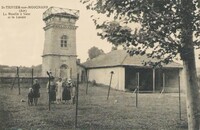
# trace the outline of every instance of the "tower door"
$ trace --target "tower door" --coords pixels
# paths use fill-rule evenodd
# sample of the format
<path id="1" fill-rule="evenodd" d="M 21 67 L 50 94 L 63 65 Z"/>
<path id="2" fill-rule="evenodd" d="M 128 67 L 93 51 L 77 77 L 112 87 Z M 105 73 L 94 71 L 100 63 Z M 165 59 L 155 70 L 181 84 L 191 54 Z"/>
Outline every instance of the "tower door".
<path id="1" fill-rule="evenodd" d="M 68 66 L 65 64 L 64 64 L 60 66 L 60 77 L 63 79 L 68 77 Z"/>

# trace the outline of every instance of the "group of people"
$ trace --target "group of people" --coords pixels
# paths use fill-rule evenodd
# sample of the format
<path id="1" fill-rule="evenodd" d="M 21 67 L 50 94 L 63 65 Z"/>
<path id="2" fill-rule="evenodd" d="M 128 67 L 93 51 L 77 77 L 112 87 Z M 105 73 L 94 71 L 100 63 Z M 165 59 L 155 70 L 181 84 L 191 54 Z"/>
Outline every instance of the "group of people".
<path id="1" fill-rule="evenodd" d="M 71 80 L 72 79 L 66 79 L 58 78 L 58 81 L 56 82 L 54 77 L 51 77 L 50 80 L 51 81 L 47 83 L 47 91 L 49 95 L 49 99 L 51 103 L 57 102 L 57 104 L 62 103 L 73 103 L 74 105 L 75 95 L 75 87 Z M 29 88 L 28 99 L 28 104 L 31 105 L 37 105 L 38 101 L 38 99 L 40 96 L 40 85 L 37 79 L 35 79 L 31 88 Z"/>
<path id="2" fill-rule="evenodd" d="M 51 77 L 50 80 L 50 84 L 48 81 L 47 86 L 47 87 L 49 94 L 49 96 L 50 100 L 53 104 L 56 100 L 57 104 L 58 104 L 63 102 L 64 100 L 64 103 L 68 103 L 72 101 L 73 104 L 73 100 L 75 96 L 75 88 L 71 80 L 72 79 L 65 79 L 59 78 L 57 82 L 56 82 L 54 77 Z"/>

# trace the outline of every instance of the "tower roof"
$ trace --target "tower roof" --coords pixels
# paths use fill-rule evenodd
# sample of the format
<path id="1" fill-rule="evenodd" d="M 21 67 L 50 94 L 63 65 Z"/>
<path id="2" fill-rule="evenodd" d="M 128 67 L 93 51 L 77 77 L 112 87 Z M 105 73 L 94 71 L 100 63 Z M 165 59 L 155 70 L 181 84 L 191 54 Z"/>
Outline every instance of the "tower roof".
<path id="1" fill-rule="evenodd" d="M 79 10 L 70 9 L 64 8 L 54 7 L 50 7 L 50 8 L 46 10 L 43 14 L 43 20 L 47 20 L 47 19 L 52 17 L 53 16 L 58 16 L 77 19 L 79 18 Z"/>

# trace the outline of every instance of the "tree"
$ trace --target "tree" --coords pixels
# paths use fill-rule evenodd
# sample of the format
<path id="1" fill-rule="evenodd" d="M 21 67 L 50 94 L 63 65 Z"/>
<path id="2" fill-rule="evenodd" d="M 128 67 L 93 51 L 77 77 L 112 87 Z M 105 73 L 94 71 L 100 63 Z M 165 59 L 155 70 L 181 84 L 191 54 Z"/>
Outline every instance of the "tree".
<path id="1" fill-rule="evenodd" d="M 88 50 L 88 54 L 90 59 L 92 59 L 100 55 L 105 54 L 103 50 L 98 48 L 94 46 Z"/>
<path id="2" fill-rule="evenodd" d="M 152 63 L 153 66 L 161 65 L 164 63 L 168 63 L 172 61 L 175 57 L 179 56 L 183 61 L 184 67 L 186 70 L 187 87 L 186 89 L 187 97 L 186 95 L 187 107 L 188 129 L 191 130 L 199 130 L 199 116 L 200 112 L 199 103 L 199 89 L 198 87 L 196 70 L 194 49 L 199 48 L 200 44 L 200 15 L 199 4 L 197 0 L 83 0 L 80 2 L 86 4 L 87 9 L 93 10 L 100 14 L 105 14 L 109 19 L 100 24 L 98 18 L 93 18 L 96 28 L 102 30 L 102 31 L 97 34 L 103 39 L 106 39 L 113 44 L 136 48 L 132 50 L 130 48 L 127 52 L 131 55 L 142 55 L 146 54 L 148 57 L 155 58 L 159 59 L 160 62 Z M 129 25 L 134 23 L 139 23 L 141 27 L 137 29 L 129 27 Z M 112 18 L 116 22 L 108 21 Z"/>

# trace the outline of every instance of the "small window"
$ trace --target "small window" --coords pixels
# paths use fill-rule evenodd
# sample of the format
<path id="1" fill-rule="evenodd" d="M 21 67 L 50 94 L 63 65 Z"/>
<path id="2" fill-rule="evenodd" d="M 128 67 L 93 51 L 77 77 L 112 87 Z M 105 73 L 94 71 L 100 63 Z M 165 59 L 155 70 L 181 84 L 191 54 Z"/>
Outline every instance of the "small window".
<path id="1" fill-rule="evenodd" d="M 61 47 L 67 47 L 67 36 L 65 35 L 64 34 L 61 38 Z"/>

